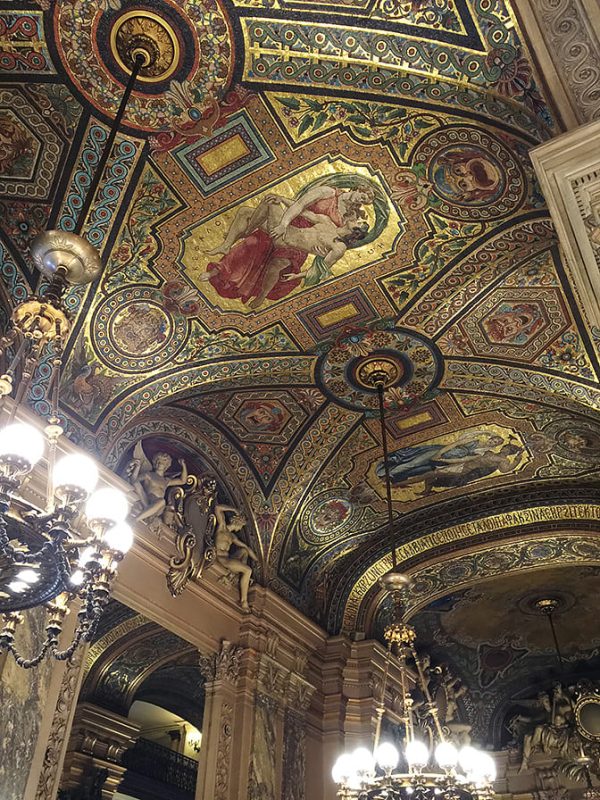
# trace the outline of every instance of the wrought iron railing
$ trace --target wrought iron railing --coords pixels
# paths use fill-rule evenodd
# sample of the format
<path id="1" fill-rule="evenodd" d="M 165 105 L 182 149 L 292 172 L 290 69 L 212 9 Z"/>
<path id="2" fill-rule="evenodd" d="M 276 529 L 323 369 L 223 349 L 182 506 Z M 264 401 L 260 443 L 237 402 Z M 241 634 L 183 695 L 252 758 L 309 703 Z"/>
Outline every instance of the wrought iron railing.
<path id="1" fill-rule="evenodd" d="M 140 738 L 123 756 L 123 763 L 127 769 L 146 777 L 164 783 L 193 795 L 195 791 L 198 765 L 196 761 L 151 741 Z"/>

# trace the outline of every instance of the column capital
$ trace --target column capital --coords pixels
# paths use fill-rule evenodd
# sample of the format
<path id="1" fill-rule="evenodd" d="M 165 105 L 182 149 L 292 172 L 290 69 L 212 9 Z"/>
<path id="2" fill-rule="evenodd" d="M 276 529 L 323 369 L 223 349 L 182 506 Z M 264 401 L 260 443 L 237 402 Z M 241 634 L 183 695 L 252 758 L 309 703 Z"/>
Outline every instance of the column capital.
<path id="1" fill-rule="evenodd" d="M 199 659 L 199 666 L 203 675 L 208 682 L 223 681 L 236 685 L 240 675 L 241 658 L 245 649 L 225 639 L 220 642 L 220 648 L 218 652 L 207 656 L 202 655 Z"/>

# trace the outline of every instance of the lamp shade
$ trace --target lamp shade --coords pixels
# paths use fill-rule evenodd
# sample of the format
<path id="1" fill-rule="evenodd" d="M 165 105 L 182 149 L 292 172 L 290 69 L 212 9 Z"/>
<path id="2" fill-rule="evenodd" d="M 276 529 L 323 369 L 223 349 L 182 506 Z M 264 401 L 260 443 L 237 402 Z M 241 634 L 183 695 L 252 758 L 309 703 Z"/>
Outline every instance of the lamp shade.
<path id="1" fill-rule="evenodd" d="M 345 753 L 340 755 L 336 761 L 332 770 L 332 777 L 334 782 L 339 785 L 347 785 L 355 773 L 355 768 L 351 754 Z"/>
<path id="2" fill-rule="evenodd" d="M 365 777 L 371 775 L 375 769 L 375 760 L 370 750 L 365 747 L 359 747 L 353 752 L 352 757 L 356 774 L 360 777 Z"/>
<path id="3" fill-rule="evenodd" d="M 458 761 L 462 770 L 467 774 L 471 774 L 474 770 L 478 755 L 478 751 L 473 747 L 469 745 L 465 745 L 459 750 Z"/>
<path id="4" fill-rule="evenodd" d="M 84 568 L 85 568 L 88 563 L 93 562 L 99 560 L 99 556 L 98 552 L 96 548 L 92 546 L 88 546 L 81 552 L 78 561 L 78 566 Z"/>
<path id="5" fill-rule="evenodd" d="M 382 742 L 377 748 L 375 754 L 375 758 L 378 765 L 382 769 L 387 773 L 392 772 L 397 767 L 399 760 L 399 753 L 396 747 L 389 742 Z"/>
<path id="6" fill-rule="evenodd" d="M 33 584 L 39 582 L 40 576 L 38 572 L 31 568 L 26 568 L 19 571 L 16 576 L 17 580 L 26 582 L 28 584 Z"/>
<path id="7" fill-rule="evenodd" d="M 130 526 L 125 522 L 120 522 L 108 530 L 104 536 L 104 543 L 112 550 L 124 554 L 131 548 L 134 540 L 134 535 Z"/>
<path id="8" fill-rule="evenodd" d="M 13 423 L 0 429 L 0 459 L 10 457 L 23 459 L 31 468 L 40 460 L 44 452 L 45 443 L 43 435 L 34 426 L 24 423 Z"/>
<path id="9" fill-rule="evenodd" d="M 472 767 L 470 773 L 474 781 L 479 784 L 484 784 L 493 782 L 496 777 L 496 766 L 492 757 L 487 753 L 475 749 L 475 755 L 472 762 Z"/>
<path id="10" fill-rule="evenodd" d="M 77 587 L 82 586 L 84 579 L 84 572 L 80 569 L 75 569 L 71 575 L 69 580 L 72 586 Z"/>
<path id="11" fill-rule="evenodd" d="M 450 770 L 456 767 L 458 760 L 458 749 L 450 742 L 443 741 L 439 743 L 435 749 L 435 759 L 442 770 Z"/>
<path id="12" fill-rule="evenodd" d="M 93 491 L 98 481 L 98 469 L 93 459 L 83 454 L 72 454 L 65 456 L 57 461 L 53 471 L 53 481 L 55 489 L 62 489 L 68 487 L 74 487 L 79 489 L 87 495 Z"/>
<path id="13" fill-rule="evenodd" d="M 88 500 L 86 505 L 85 512 L 88 520 L 93 521 L 99 520 L 116 523 L 124 521 L 128 514 L 129 510 L 129 504 L 124 493 L 117 489 L 110 487 L 105 487 L 95 491 Z"/>
<path id="14" fill-rule="evenodd" d="M 406 745 L 405 754 L 406 759 L 410 767 L 421 768 L 427 764 L 429 760 L 429 751 L 426 745 L 421 740 L 413 740 Z"/>

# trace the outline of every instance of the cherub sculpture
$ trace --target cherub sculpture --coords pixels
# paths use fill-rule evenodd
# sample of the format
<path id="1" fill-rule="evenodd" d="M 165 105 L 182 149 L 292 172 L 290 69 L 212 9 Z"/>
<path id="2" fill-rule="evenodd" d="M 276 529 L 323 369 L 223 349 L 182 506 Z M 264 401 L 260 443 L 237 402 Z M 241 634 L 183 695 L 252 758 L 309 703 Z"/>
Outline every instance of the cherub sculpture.
<path id="1" fill-rule="evenodd" d="M 242 609 L 246 612 L 251 611 L 248 602 L 248 592 L 252 571 L 248 563 L 248 559 L 256 561 L 257 557 L 253 550 L 237 537 L 237 533 L 246 525 L 246 518 L 240 514 L 236 508 L 225 505 L 215 505 L 215 513 L 217 525 L 215 535 L 216 560 L 226 568 L 231 574 L 240 576 L 240 601 Z M 233 515 L 228 522 L 226 515 L 230 511 Z"/>
<path id="2" fill-rule="evenodd" d="M 126 470 L 126 476 L 136 492 L 139 502 L 137 507 L 142 509 L 135 515 L 138 521 L 152 521 L 157 520 L 171 530 L 177 527 L 175 509 L 167 503 L 167 492 L 173 487 L 185 485 L 188 479 L 188 472 L 184 459 L 178 459 L 182 470 L 179 475 L 170 477 L 166 475 L 172 464 L 171 456 L 165 452 L 156 453 L 151 462 L 144 452 L 142 440 L 136 444 L 134 451 L 134 457 L 129 463 Z"/>

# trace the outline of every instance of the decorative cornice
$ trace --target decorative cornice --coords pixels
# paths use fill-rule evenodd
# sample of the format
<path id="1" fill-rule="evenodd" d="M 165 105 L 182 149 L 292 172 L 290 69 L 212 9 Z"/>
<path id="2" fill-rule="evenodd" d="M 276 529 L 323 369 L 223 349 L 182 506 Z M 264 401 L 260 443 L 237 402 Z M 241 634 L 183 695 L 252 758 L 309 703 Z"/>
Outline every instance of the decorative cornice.
<path id="1" fill-rule="evenodd" d="M 600 118 L 600 41 L 585 7 L 583 0 L 533 0 L 534 7 L 541 24 L 541 29 L 554 59 L 556 68 L 574 99 L 573 105 L 580 122 L 585 123 Z"/>

